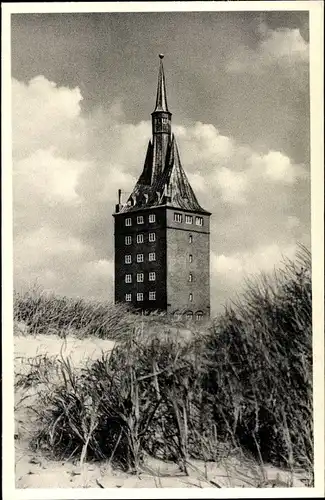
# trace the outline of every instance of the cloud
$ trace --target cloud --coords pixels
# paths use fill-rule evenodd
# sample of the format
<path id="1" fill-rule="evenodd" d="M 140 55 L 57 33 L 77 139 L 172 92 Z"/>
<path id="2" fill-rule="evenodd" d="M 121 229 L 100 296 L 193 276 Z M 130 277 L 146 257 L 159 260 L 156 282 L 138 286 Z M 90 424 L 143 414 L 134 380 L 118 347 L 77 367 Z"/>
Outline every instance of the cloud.
<path id="1" fill-rule="evenodd" d="M 294 258 L 296 251 L 296 245 L 292 244 L 281 247 L 278 244 L 274 243 L 269 245 L 258 246 L 252 251 L 236 252 L 228 255 L 212 253 L 211 261 L 212 265 L 212 271 L 218 280 L 223 279 L 231 280 L 231 282 L 238 284 L 242 283 L 244 277 L 262 272 L 270 273 L 275 267 L 280 266 L 283 261 L 284 257 L 289 258 Z"/>
<path id="2" fill-rule="evenodd" d="M 265 186 L 288 185 L 296 183 L 299 179 L 308 177 L 306 166 L 294 164 L 287 155 L 279 151 L 269 151 L 264 154 L 254 151 L 250 146 L 238 144 L 233 138 L 223 136 L 212 124 L 207 125 L 198 122 L 191 127 L 175 127 L 183 163 L 189 173 L 189 178 L 198 192 L 202 196 L 208 194 L 213 189 L 219 193 L 222 200 L 236 205 L 250 202 L 252 197 L 261 190 L 261 184 Z"/>
<path id="3" fill-rule="evenodd" d="M 65 87 L 59 87 L 53 82 L 48 81 L 44 76 L 40 75 L 32 79 L 26 84 L 13 79 L 12 84 L 13 148 L 13 154 L 23 156 L 33 153 L 39 149 L 59 148 L 61 152 L 72 152 L 76 155 L 82 155 L 85 133 L 85 123 L 81 116 L 81 106 L 82 96 L 79 88 L 70 89 Z"/>
<path id="4" fill-rule="evenodd" d="M 248 183 L 247 174 L 240 172 L 234 172 L 227 167 L 223 167 L 217 171 L 215 175 L 217 188 L 221 191 L 223 200 L 227 202 L 236 203 L 241 203 L 246 201 L 242 194 L 247 190 L 247 181 Z"/>
<path id="5" fill-rule="evenodd" d="M 256 48 L 251 48 L 243 45 L 239 46 L 236 52 L 227 63 L 226 70 L 231 73 L 239 73 L 248 71 L 255 73 L 259 73 L 263 72 L 267 69 L 278 65 L 284 68 L 293 70 L 298 65 L 308 63 L 309 55 L 309 45 L 303 38 L 299 29 L 280 28 L 275 30 L 270 29 L 263 23 L 258 27 L 257 34 L 260 39 Z"/>
<path id="6" fill-rule="evenodd" d="M 63 203 L 67 204 L 81 202 L 76 192 L 77 181 L 82 172 L 87 168 L 86 162 L 73 159 L 68 159 L 57 155 L 54 148 L 51 147 L 46 150 L 38 149 L 29 156 L 16 161 L 14 173 L 14 196 L 16 201 L 27 196 L 34 196 L 51 205 L 58 203 Z"/>
<path id="7" fill-rule="evenodd" d="M 40 75 L 26 84 L 13 79 L 13 154 L 15 287 L 29 287 L 36 278 L 44 287 L 63 294 L 112 299 L 113 285 L 113 214 L 119 187 L 128 194 L 142 170 L 146 147 L 151 134 L 151 122 L 126 123 L 122 103 L 117 100 L 107 109 L 98 107 L 84 116 L 81 109 L 82 96 L 78 88 L 60 87 Z M 173 129 L 178 140 L 182 162 L 197 195 L 204 207 L 212 212 L 211 235 L 213 290 L 212 306 L 214 310 L 234 291 L 245 273 L 260 266 L 265 270 L 278 261 L 281 253 L 291 252 L 295 239 L 302 240 L 308 231 L 308 225 L 298 212 L 302 204 L 300 193 L 305 189 L 309 179 L 306 165 L 296 165 L 284 151 L 257 151 L 250 145 L 239 144 L 235 138 L 222 134 L 211 124 L 197 122 L 190 126 L 175 125 Z"/>

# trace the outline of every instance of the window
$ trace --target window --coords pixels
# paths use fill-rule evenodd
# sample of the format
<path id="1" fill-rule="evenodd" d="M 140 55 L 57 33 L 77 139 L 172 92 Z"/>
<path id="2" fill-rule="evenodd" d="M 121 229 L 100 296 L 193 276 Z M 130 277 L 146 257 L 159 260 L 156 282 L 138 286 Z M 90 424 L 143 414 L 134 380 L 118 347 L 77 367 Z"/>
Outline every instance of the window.
<path id="1" fill-rule="evenodd" d="M 149 300 L 156 300 L 156 293 L 155 291 L 151 291 L 150 293 L 149 291 Z"/>
<path id="2" fill-rule="evenodd" d="M 144 280 L 144 273 L 137 273 L 137 282 L 143 282 Z"/>
<path id="3" fill-rule="evenodd" d="M 202 311 L 198 311 L 196 314 L 196 320 L 200 321 L 203 317 L 203 313 Z"/>
<path id="4" fill-rule="evenodd" d="M 144 257 L 143 254 L 137 254 L 137 261 L 138 263 L 143 262 L 144 258 L 142 257 Z"/>
<path id="5" fill-rule="evenodd" d="M 125 297 L 126 302 L 131 302 L 132 298 L 132 294 L 126 294 Z"/>
<path id="6" fill-rule="evenodd" d="M 155 214 L 150 214 L 149 217 L 149 223 L 154 223 L 156 221 L 156 217 Z"/>
<path id="7" fill-rule="evenodd" d="M 193 261 L 193 257 L 190 253 L 189 258 L 189 262 L 192 263 Z"/>
<path id="8" fill-rule="evenodd" d="M 190 272 L 188 281 L 191 282 L 193 281 L 193 276 Z"/>
<path id="9" fill-rule="evenodd" d="M 143 234 L 138 234 L 137 237 L 137 243 L 143 243 L 144 239 Z"/>
<path id="10" fill-rule="evenodd" d="M 130 218 L 126 218 L 125 221 L 125 226 L 131 226 L 132 224 L 132 219 Z"/>
<path id="11" fill-rule="evenodd" d="M 156 257 L 155 252 L 151 252 L 153 253 L 149 253 L 149 261 L 155 261 L 156 259 Z"/>
<path id="12" fill-rule="evenodd" d="M 192 235 L 190 233 L 189 238 L 189 243 L 192 243 L 193 239 Z"/>
<path id="13" fill-rule="evenodd" d="M 137 216 L 137 223 L 139 224 L 143 224 L 144 222 L 144 217 L 142 216 Z"/>
<path id="14" fill-rule="evenodd" d="M 125 283 L 131 283 L 132 281 L 132 275 L 130 274 L 126 274 L 125 277 Z"/>
<path id="15" fill-rule="evenodd" d="M 193 217 L 190 215 L 186 215 L 185 218 L 185 223 L 188 224 L 192 224 L 193 222 Z"/>
<path id="16" fill-rule="evenodd" d="M 127 245 L 131 245 L 132 241 L 132 237 L 130 236 L 126 236 L 125 239 L 125 244 Z"/>
<path id="17" fill-rule="evenodd" d="M 155 281 L 156 279 L 156 273 L 154 272 L 149 272 L 149 281 Z"/>
<path id="18" fill-rule="evenodd" d="M 149 233 L 149 242 L 154 242 L 156 240 L 156 236 L 155 233 Z"/>
<path id="19" fill-rule="evenodd" d="M 189 295 L 189 301 L 192 302 L 193 300 L 193 295 L 191 292 Z"/>
<path id="20" fill-rule="evenodd" d="M 174 221 L 177 222 L 182 222 L 183 216 L 182 218 L 182 214 L 178 213 L 174 213 Z"/>
<path id="21" fill-rule="evenodd" d="M 143 301 L 143 293 L 137 293 L 137 301 Z"/>
<path id="22" fill-rule="evenodd" d="M 125 255 L 125 262 L 126 264 L 130 264 L 132 262 L 132 258 L 131 255 Z"/>
<path id="23" fill-rule="evenodd" d="M 191 311 L 187 311 L 186 313 L 186 317 L 189 321 L 190 320 L 193 318 L 193 312 Z"/>
<path id="24" fill-rule="evenodd" d="M 176 320 L 180 320 L 182 317 L 182 315 L 180 311 L 179 310 L 175 310 L 173 314 Z"/>
<path id="25" fill-rule="evenodd" d="M 203 219 L 202 217 L 198 217 L 197 215 L 196 220 L 196 225 L 199 226 L 203 226 Z"/>

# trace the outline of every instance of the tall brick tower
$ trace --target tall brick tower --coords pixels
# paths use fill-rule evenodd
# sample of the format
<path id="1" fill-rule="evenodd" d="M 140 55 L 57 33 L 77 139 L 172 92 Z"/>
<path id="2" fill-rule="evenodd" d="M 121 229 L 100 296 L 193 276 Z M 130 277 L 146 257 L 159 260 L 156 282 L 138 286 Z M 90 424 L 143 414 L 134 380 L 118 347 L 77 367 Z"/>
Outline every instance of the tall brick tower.
<path id="1" fill-rule="evenodd" d="M 199 320 L 210 316 L 210 288 L 209 265 L 210 255 L 209 242 L 211 213 L 203 209 L 200 205 L 182 167 L 176 141 L 171 129 L 171 114 L 168 109 L 164 71 L 162 60 L 164 56 L 160 54 L 160 61 L 156 105 L 152 115 L 152 138 L 149 142 L 143 170 L 132 192 L 124 204 L 121 203 L 121 190 L 114 215 L 115 223 L 115 302 L 126 302 L 141 310 L 148 311 L 158 309 Z"/>

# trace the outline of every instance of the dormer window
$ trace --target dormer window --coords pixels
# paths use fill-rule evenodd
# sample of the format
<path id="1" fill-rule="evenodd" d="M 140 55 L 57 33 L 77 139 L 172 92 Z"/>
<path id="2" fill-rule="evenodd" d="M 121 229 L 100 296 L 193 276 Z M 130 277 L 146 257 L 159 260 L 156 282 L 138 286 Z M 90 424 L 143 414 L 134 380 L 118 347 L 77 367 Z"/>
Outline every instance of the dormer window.
<path id="1" fill-rule="evenodd" d="M 196 314 L 196 320 L 198 321 L 202 320 L 203 316 L 203 312 L 201 311 L 197 311 Z"/>

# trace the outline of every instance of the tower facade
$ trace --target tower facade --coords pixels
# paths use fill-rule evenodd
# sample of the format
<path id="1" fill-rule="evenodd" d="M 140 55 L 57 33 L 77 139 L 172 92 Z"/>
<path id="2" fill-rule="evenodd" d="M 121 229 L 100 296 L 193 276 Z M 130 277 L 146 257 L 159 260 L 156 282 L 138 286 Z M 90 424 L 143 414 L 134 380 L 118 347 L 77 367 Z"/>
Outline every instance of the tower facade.
<path id="1" fill-rule="evenodd" d="M 115 263 L 115 302 L 125 302 L 144 311 L 161 310 L 199 320 L 210 317 L 210 213 L 201 207 L 182 167 L 175 137 L 172 132 L 171 121 L 172 115 L 168 110 L 164 70 L 162 60 L 164 55 L 160 55 L 160 61 L 156 102 L 155 108 L 152 114 L 152 137 L 148 145 L 143 170 L 130 196 L 122 203 L 120 190 L 114 215 Z"/>

